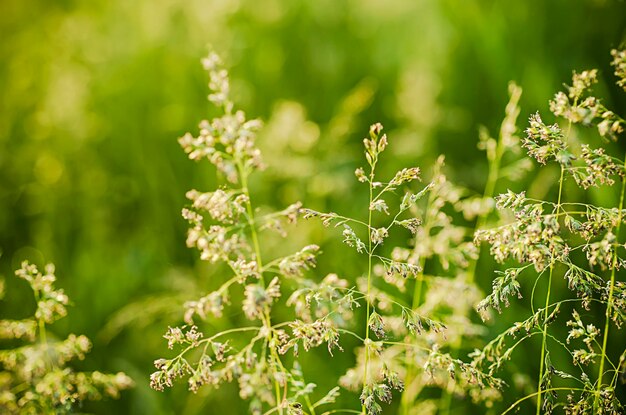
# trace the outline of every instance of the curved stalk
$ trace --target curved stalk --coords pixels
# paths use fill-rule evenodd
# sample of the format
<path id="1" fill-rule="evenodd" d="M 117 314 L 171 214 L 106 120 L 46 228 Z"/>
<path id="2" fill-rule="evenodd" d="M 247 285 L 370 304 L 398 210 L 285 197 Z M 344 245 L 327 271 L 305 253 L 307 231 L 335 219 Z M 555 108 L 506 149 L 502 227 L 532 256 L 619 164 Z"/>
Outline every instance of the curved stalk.
<path id="1" fill-rule="evenodd" d="M 522 402 L 535 396 L 540 394 L 542 391 L 538 391 L 519 399 L 503 412 L 502 411 L 501 415 L 505 415 L 513 410 Z M 582 391 L 586 390 L 581 388 L 561 387 L 557 387 L 555 388 L 550 388 L 545 390 L 544 392 L 559 391 Z"/>
<path id="2" fill-rule="evenodd" d="M 615 245 L 613 253 L 611 272 L 611 276 L 607 301 L 605 319 L 605 324 L 603 337 L 598 375 L 596 394 L 594 400 L 594 410 L 598 408 L 599 400 L 599 396 L 602 386 L 602 382 L 604 375 L 604 365 L 607 358 L 606 351 L 610 326 L 611 312 L 613 305 L 614 288 L 615 284 L 617 263 L 618 258 L 617 249 Z M 619 238 L 623 212 L 624 198 L 626 191 L 626 180 L 622 178 L 622 182 L 620 198 L 618 210 L 618 219 L 616 229 L 616 242 L 619 243 Z M 626 157 L 625 155 L 624 166 L 626 169 Z"/>
<path id="3" fill-rule="evenodd" d="M 542 404 L 542 394 L 541 383 L 543 378 L 545 366 L 545 356 L 547 339 L 548 335 L 547 330 L 547 322 L 549 315 L 549 310 L 551 290 L 552 280 L 554 265 L 554 261 L 551 261 L 549 270 L 548 285 L 546 296 L 544 319 L 542 338 L 542 342 L 540 358 L 540 368 L 538 378 L 537 405 L 535 414 L 540 415 Z M 558 199 L 554 209 L 557 211 L 560 209 L 561 203 L 565 169 L 563 165 L 561 165 L 561 169 L 559 183 Z"/>

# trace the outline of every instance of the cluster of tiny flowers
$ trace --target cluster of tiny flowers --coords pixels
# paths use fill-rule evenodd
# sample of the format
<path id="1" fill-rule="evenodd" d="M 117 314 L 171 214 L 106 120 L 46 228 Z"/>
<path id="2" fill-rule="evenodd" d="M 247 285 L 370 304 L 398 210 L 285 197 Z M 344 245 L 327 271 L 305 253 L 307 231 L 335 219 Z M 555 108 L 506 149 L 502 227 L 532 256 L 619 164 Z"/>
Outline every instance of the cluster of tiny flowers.
<path id="1" fill-rule="evenodd" d="M 48 264 L 45 268 L 45 273 L 40 273 L 34 264 L 30 264 L 25 262 L 20 269 L 16 271 L 16 276 L 25 280 L 29 283 L 35 294 L 37 301 L 37 309 L 35 312 L 35 318 L 40 319 L 49 324 L 67 315 L 67 311 L 65 307 L 68 303 L 68 298 L 62 290 L 55 289 L 53 285 L 56 280 L 54 273 L 54 265 Z"/>
<path id="2" fill-rule="evenodd" d="M 248 198 L 242 194 L 236 194 L 219 189 L 213 192 L 203 193 L 193 190 L 187 192 L 187 198 L 192 201 L 192 208 L 206 212 L 216 221 L 224 223 L 231 223 L 238 218 L 241 214 L 245 212 L 245 204 Z"/>
<path id="3" fill-rule="evenodd" d="M 610 52 L 613 57 L 612 65 L 614 66 L 615 70 L 615 75 L 619 78 L 617 84 L 623 88 L 626 92 L 626 50 L 617 50 L 615 49 Z"/>
<path id="4" fill-rule="evenodd" d="M 256 148 L 255 143 L 256 132 L 261 128 L 261 122 L 257 120 L 247 120 L 243 111 L 237 111 L 233 113 L 233 104 L 230 100 L 228 73 L 222 65 L 220 58 L 212 52 L 208 57 L 203 60 L 203 65 L 210 77 L 209 88 L 213 91 L 209 98 L 214 104 L 224 110 L 224 116 L 209 121 L 204 120 L 199 124 L 200 134 L 196 137 L 189 133 L 180 138 L 179 142 L 190 159 L 195 160 L 207 159 L 219 169 L 231 183 L 236 183 L 240 177 L 239 169 L 244 169 L 246 172 L 263 167 L 260 151 Z"/>
<path id="5" fill-rule="evenodd" d="M 586 189 L 592 186 L 606 185 L 610 186 L 615 183 L 613 177 L 617 176 L 623 179 L 625 174 L 623 166 L 616 164 L 612 157 L 608 156 L 603 148 L 592 149 L 586 144 L 581 145 L 581 159 L 585 162 L 585 166 L 584 170 L 576 170 L 572 171 L 573 177 L 580 186 Z"/>
<path id="6" fill-rule="evenodd" d="M 339 335 L 335 326 L 330 320 L 324 319 L 320 319 L 309 323 L 297 320 L 289 324 L 293 334 L 291 338 L 283 344 L 280 350 L 280 354 L 285 354 L 289 349 L 293 348 L 297 355 L 298 345 L 300 341 L 305 351 L 309 351 L 313 347 L 317 347 L 324 343 L 327 344 L 328 350 L 331 355 L 334 348 L 344 351 L 339 344 Z"/>
<path id="7" fill-rule="evenodd" d="M 316 256 L 319 251 L 319 246 L 315 245 L 308 245 L 300 251 L 296 253 L 281 259 L 278 264 L 278 268 L 282 274 L 288 277 L 301 277 L 303 273 L 316 265 Z"/>
<path id="8" fill-rule="evenodd" d="M 573 360 L 574 364 L 587 364 L 594 359 L 597 355 L 594 349 L 594 343 L 597 342 L 597 338 L 600 334 L 600 330 L 592 324 L 585 325 L 582 321 L 580 316 L 576 310 L 573 310 L 572 316 L 572 320 L 567 322 L 567 326 L 571 328 L 566 339 L 568 344 L 573 340 L 578 339 L 582 339 L 583 343 L 586 345 L 587 349 L 578 349 L 573 351 Z"/>
<path id="9" fill-rule="evenodd" d="M 28 282 L 37 301 L 37 309 L 32 319 L 22 320 L 0 320 L 0 339 L 19 340 L 27 340 L 29 344 L 10 349 L 0 350 L 0 366 L 3 371 L 0 380 L 0 412 L 10 414 L 73 413 L 75 407 L 85 400 L 97 400 L 106 396 L 118 398 L 120 391 L 133 387 L 133 382 L 125 373 L 105 374 L 97 371 L 91 372 L 76 372 L 65 366 L 74 359 L 83 360 L 92 346 L 87 336 L 70 334 L 65 340 L 55 341 L 46 340 L 45 326 L 66 315 L 67 295 L 54 287 L 55 278 L 53 265 L 47 265 L 43 274 L 35 266 L 25 261 L 15 274 Z"/>
<path id="10" fill-rule="evenodd" d="M 336 327 L 345 327 L 353 317 L 353 309 L 360 306 L 354 297 L 359 294 L 353 289 L 349 288 L 348 281 L 337 276 L 337 274 L 331 273 L 326 276 L 321 282 L 317 283 L 309 279 L 298 279 L 298 284 L 300 288 L 294 291 L 287 301 L 287 305 L 293 307 L 297 317 L 307 323 L 311 323 L 315 321 L 321 321 L 330 320 L 334 322 Z"/>
<path id="11" fill-rule="evenodd" d="M 547 125 L 543 122 L 539 113 L 531 115 L 529 122 L 529 126 L 526 131 L 527 135 L 523 141 L 523 145 L 527 150 L 530 156 L 534 158 L 543 165 L 548 159 L 552 158 L 561 160 L 565 163 L 569 162 L 563 141 L 563 135 L 561 130 L 557 124 Z"/>
<path id="12" fill-rule="evenodd" d="M 22 339 L 32 341 L 36 338 L 37 323 L 34 319 L 30 320 L 0 320 L 0 339 Z"/>
<path id="13" fill-rule="evenodd" d="M 242 308 L 244 313 L 248 319 L 260 319 L 269 306 L 281 296 L 278 276 L 276 277 L 265 287 L 260 284 L 249 284 L 245 286 L 244 295 L 244 299 L 242 303 Z"/>
<path id="14" fill-rule="evenodd" d="M 528 203 L 524 192 L 517 194 L 510 191 L 506 194 L 500 195 L 497 199 L 497 206 L 501 209 L 510 208 L 514 213 L 516 221 L 510 224 L 494 229 L 480 230 L 475 233 L 475 242 L 487 241 L 491 246 L 491 253 L 498 262 L 503 262 L 509 258 L 513 258 L 519 262 L 524 263 L 529 262 L 533 264 L 536 270 L 540 272 L 556 261 L 566 261 L 569 254 L 570 248 L 560 235 L 561 227 L 555 214 L 545 214 L 542 203 Z"/>
<path id="15" fill-rule="evenodd" d="M 588 126 L 595 123 L 601 136 L 615 140 L 619 134 L 623 131 L 624 124 L 624 120 L 604 107 L 598 98 L 591 96 L 584 96 L 587 92 L 597 81 L 597 70 L 591 70 L 578 73 L 574 73 L 572 79 L 572 86 L 567 87 L 568 93 L 562 92 L 558 92 L 550 103 L 550 108 L 554 115 L 558 117 L 562 117 L 572 123 Z"/>

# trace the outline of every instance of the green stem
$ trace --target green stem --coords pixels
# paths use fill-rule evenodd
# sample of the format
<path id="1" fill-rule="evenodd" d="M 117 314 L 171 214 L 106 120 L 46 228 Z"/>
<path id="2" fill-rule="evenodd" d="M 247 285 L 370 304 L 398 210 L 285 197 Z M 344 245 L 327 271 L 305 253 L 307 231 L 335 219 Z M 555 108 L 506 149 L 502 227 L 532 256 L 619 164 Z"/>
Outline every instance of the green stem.
<path id="1" fill-rule="evenodd" d="M 259 242 L 256 227 L 254 213 L 251 202 L 250 195 L 248 187 L 247 178 L 247 174 L 244 169 L 240 162 L 237 163 L 241 180 L 242 190 L 243 193 L 246 197 L 246 208 L 248 219 L 248 221 L 251 233 L 258 269 L 262 270 L 263 266 Z M 265 283 L 262 273 L 260 273 L 260 279 L 263 286 Z"/>
<path id="2" fill-rule="evenodd" d="M 38 324 L 40 339 L 41 344 L 47 345 L 47 338 L 45 326 L 45 322 L 42 316 L 37 320 Z M 37 304 L 38 308 L 39 307 L 39 303 L 41 299 L 41 298 L 40 294 L 38 290 L 35 290 L 34 292 Z M 47 356 L 47 351 L 46 354 Z"/>
<path id="3" fill-rule="evenodd" d="M 310 415 L 316 415 L 315 407 L 313 405 L 309 397 L 309 395 L 304 395 L 305 402 L 309 410 Z"/>
<path id="4" fill-rule="evenodd" d="M 367 282 L 366 305 L 366 325 L 365 348 L 365 358 L 363 380 L 363 387 L 367 387 L 368 377 L 369 355 L 369 345 L 370 341 L 369 334 L 370 299 L 372 268 L 372 257 L 373 253 L 372 246 L 372 210 L 368 208 L 368 267 Z M 372 182 L 374 177 L 375 163 L 374 161 L 371 169 L 369 189 L 369 202 L 368 207 L 371 206 L 373 199 L 373 191 Z M 367 414 L 365 405 L 362 405 L 362 414 Z"/>
<path id="5" fill-rule="evenodd" d="M 43 347 L 44 359 L 50 370 L 55 366 L 52 360 L 48 346 L 46 329 L 45 325 L 46 323 L 42 316 L 36 320 L 37 321 L 39 333 L 40 343 Z M 39 307 L 39 303 L 41 299 L 41 295 L 38 290 L 34 290 L 35 300 L 36 298 L 37 307 Z"/>
<path id="6" fill-rule="evenodd" d="M 246 204 L 247 218 L 250 229 L 258 269 L 260 274 L 259 278 L 262 285 L 265 286 L 265 281 L 263 275 L 263 264 L 259 241 L 256 227 L 254 211 L 252 205 L 247 181 L 248 175 L 244 167 L 238 159 L 237 165 L 243 193 L 246 197 Z M 274 384 L 276 404 L 280 415 L 283 415 L 282 402 L 280 388 L 280 384 L 275 377 Z M 273 335 L 270 313 L 268 307 L 266 307 L 263 316 L 263 322 L 269 330 L 267 341 L 268 345 Z M 273 347 L 270 351 L 270 356 L 278 366 L 282 366 L 282 362 Z"/>
<path id="7" fill-rule="evenodd" d="M 602 383 L 604 375 L 604 366 L 606 358 L 606 350 L 610 326 L 611 312 L 613 305 L 613 301 L 615 281 L 618 256 L 617 251 L 617 247 L 614 247 L 611 271 L 611 277 L 607 302 L 605 320 L 605 324 L 603 338 L 597 384 L 597 392 L 594 401 L 594 410 L 598 408 L 600 392 L 602 388 Z M 618 219 L 616 227 L 616 242 L 619 242 L 619 238 L 622 219 L 622 211 L 624 203 L 624 198 L 626 190 L 626 180 L 622 178 L 622 184 L 618 212 Z M 626 157 L 625 155 L 624 166 L 626 169 Z"/>
<path id="8" fill-rule="evenodd" d="M 554 265 L 554 261 L 551 260 L 549 273 L 547 294 L 546 295 L 543 330 L 542 337 L 542 342 L 540 360 L 540 368 L 538 378 L 537 405 L 536 414 L 540 415 L 542 404 L 542 393 L 541 384 L 544 372 L 546 346 L 548 334 L 547 333 L 547 320 L 549 316 L 549 310 L 551 290 L 552 280 Z M 560 210 L 561 203 L 565 169 L 563 165 L 561 165 L 561 169 L 559 183 L 559 187 L 557 203 L 555 207 L 555 211 Z"/>
<path id="9" fill-rule="evenodd" d="M 545 355 L 547 339 L 548 335 L 547 330 L 547 320 L 549 316 L 549 305 L 551 289 L 551 284 L 553 272 L 553 266 L 551 263 L 548 281 L 548 288 L 546 296 L 546 301 L 544 317 L 544 321 L 542 333 L 542 342 L 540 360 L 540 367 L 538 380 L 537 403 L 536 414 L 539 415 L 541 412 L 542 393 L 541 384 L 543 377 L 545 362 Z"/>

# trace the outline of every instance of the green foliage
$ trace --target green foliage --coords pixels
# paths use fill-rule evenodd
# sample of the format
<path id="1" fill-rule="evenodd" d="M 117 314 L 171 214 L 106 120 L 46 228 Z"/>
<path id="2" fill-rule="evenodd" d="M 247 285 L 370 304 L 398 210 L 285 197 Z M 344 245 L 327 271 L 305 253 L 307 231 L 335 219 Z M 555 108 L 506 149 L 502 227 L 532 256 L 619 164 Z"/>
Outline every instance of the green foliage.
<path id="1" fill-rule="evenodd" d="M 571 163 L 564 182 L 565 200 L 586 203 L 585 214 L 559 217 L 559 227 L 581 235 L 578 244 L 597 233 L 587 249 L 570 252 L 573 266 L 558 267 L 551 294 L 555 301 L 580 295 L 581 307 L 588 298 L 590 310 L 578 309 L 582 323 L 604 332 L 605 311 L 596 300 L 610 270 L 612 237 L 604 231 L 615 228 L 619 194 L 606 184 L 621 185 L 623 140 L 613 141 L 615 120 L 607 110 L 624 118 L 624 84 L 614 86 L 609 73 L 623 70 L 623 52 L 614 51 L 612 70 L 606 53 L 624 40 L 624 3 L 610 0 L 496 2 L 481 0 L 454 1 L 348 0 L 342 2 L 289 0 L 210 0 L 62 1 L 27 0 L 0 2 L 0 241 L 0 274 L 9 275 L 23 261 L 58 264 L 60 284 L 73 300 L 73 312 L 47 329 L 50 338 L 65 339 L 74 330 L 93 340 L 93 351 L 72 367 L 125 373 L 143 381 L 118 399 L 83 403 L 79 412 L 156 414 L 245 413 L 250 402 L 239 398 L 237 382 L 189 393 L 184 383 L 158 394 L 146 382 L 157 356 L 172 357 L 161 337 L 167 327 L 197 326 L 204 335 L 262 323 L 249 320 L 241 306 L 248 293 L 252 312 L 260 281 L 247 291 L 237 281 L 221 292 L 219 288 L 235 274 L 224 261 L 209 263 L 184 245 L 188 222 L 176 214 L 185 203 L 192 212 L 216 206 L 229 227 L 245 218 L 232 204 L 238 196 L 227 179 L 230 167 L 217 175 L 211 162 L 190 163 L 174 140 L 202 119 L 220 116 L 220 110 L 206 103 L 205 75 L 197 61 L 212 44 L 230 68 L 229 92 L 238 107 L 265 120 L 256 142 L 267 169 L 249 176 L 256 217 L 283 211 L 295 201 L 316 212 L 333 212 L 363 221 L 373 207 L 374 227 L 383 241 L 373 262 L 373 293 L 385 305 L 385 293 L 409 309 L 419 285 L 418 312 L 379 310 L 387 339 L 371 335 L 373 342 L 402 340 L 468 363 L 467 355 L 533 315 L 543 323 L 547 273 L 539 280 L 533 297 L 534 264 L 494 263 L 486 245 L 477 249 L 471 243 L 474 229 L 488 230 L 514 221 L 512 210 L 494 212 L 495 196 L 510 188 L 527 202 L 556 199 L 560 165 L 550 157 L 542 168 L 523 150 L 515 118 L 538 112 L 546 127 L 556 123 L 573 148 L 558 156 Z M 354 283 L 365 274 L 365 255 L 341 243 L 346 224 L 367 248 L 367 233 L 362 226 L 328 215 L 328 231 L 313 219 L 287 225 L 280 215 L 268 219 L 259 230 L 262 256 L 268 260 L 284 258 L 270 266 L 279 274 L 299 276 L 306 285 L 280 283 L 281 298 L 271 300 L 272 324 L 295 323 L 279 327 L 290 335 L 287 353 L 279 356 L 293 376 L 292 390 L 314 384 L 313 401 L 334 390 L 334 407 L 360 409 L 360 391 L 335 390 L 337 379 L 357 364 L 355 351 L 363 349 L 363 340 L 341 331 L 331 359 L 324 335 L 335 336 L 316 321 L 335 307 L 333 326 L 365 336 L 365 285 Z M 402 354 L 387 370 L 405 382 L 402 394 L 393 386 L 391 404 L 378 402 L 386 413 L 482 414 L 503 412 L 517 399 L 536 392 L 543 333 L 536 329 L 532 339 L 519 342 L 496 375 L 507 387 L 487 398 L 476 388 L 471 398 L 448 370 L 421 371 L 428 350 L 406 358 L 406 347 L 390 348 Z M 420 166 L 423 183 L 403 184 L 369 207 L 366 185 L 354 180 L 354 169 L 364 164 L 361 140 L 371 121 L 383 122 L 389 141 L 377 168 L 380 181 L 390 181 L 407 166 Z M 549 365 L 566 371 L 573 358 L 564 348 L 554 347 L 550 335 L 566 342 L 572 303 L 566 303 L 548 329 Z M 9 278 L 0 313 L 22 321 L 31 309 L 32 297 L 20 280 Z M 626 335 L 612 326 L 606 352 L 623 369 L 618 350 Z M 484 325 L 473 307 L 492 292 L 494 282 L 505 291 L 482 304 L 500 305 L 501 313 L 481 308 Z M 236 268 L 251 284 L 258 275 L 248 256 Z M 596 101 L 575 97 L 593 76 Z M 549 116 L 549 106 L 580 122 L 568 130 L 566 120 Z M 429 201 L 435 176 L 446 177 L 440 196 Z M 624 303 L 620 269 L 615 285 L 614 304 Z M 406 209 L 385 236 L 383 231 L 400 204 Z M 536 398 L 520 402 L 519 412 L 535 412 Z M 573 68 L 580 73 L 594 67 L 579 83 L 568 82 Z M 448 327 L 441 333 L 427 331 L 428 319 Z M 573 350 L 588 350 L 581 336 L 567 345 Z M 520 340 L 525 329 L 503 338 L 506 346 Z M 509 105 L 505 91 L 511 78 L 525 90 L 512 87 Z M 493 272 L 528 266 L 516 276 Z M 28 326 L 7 325 L 3 330 L 28 332 Z M 188 189 L 198 189 L 197 200 L 184 200 Z M 411 373 L 401 373 L 406 359 L 415 363 Z M 438 155 L 445 154 L 445 165 L 436 174 Z M 314 270 L 307 259 L 322 253 Z M 600 361 L 597 355 L 589 365 L 596 374 Z M 553 388 L 567 381 L 552 374 Z M 301 378 L 292 359 L 297 348 Z M 614 392 L 624 401 L 623 383 Z M 246 342 L 246 332 L 229 341 Z M 294 404 L 283 411 L 307 411 Z M 405 334 L 394 333 L 395 326 L 408 328 Z M 540 147 L 548 144 L 539 137 L 532 141 Z M 204 212 L 204 222 L 218 225 Z M 596 263 L 588 267 L 587 252 Z"/>

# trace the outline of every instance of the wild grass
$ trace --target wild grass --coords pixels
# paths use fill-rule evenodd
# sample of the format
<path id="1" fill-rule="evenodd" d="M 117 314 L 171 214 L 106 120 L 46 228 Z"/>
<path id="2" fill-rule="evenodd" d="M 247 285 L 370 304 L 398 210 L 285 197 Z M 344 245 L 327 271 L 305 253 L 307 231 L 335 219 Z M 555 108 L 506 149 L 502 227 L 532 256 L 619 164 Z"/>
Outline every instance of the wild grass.
<path id="1" fill-rule="evenodd" d="M 489 167 L 485 188 L 478 194 L 446 179 L 443 156 L 428 171 L 429 179 L 422 184 L 423 170 L 411 165 L 386 178 L 378 173 L 387 147 L 394 144 L 378 123 L 372 125 L 363 141 L 366 166 L 357 168 L 354 175 L 368 197 L 358 218 L 310 209 L 297 202 L 278 212 L 260 212 L 249 177 L 262 173 L 264 165 L 255 141 L 261 122 L 249 119 L 231 102 L 228 74 L 214 52 L 202 62 L 209 75 L 210 100 L 221 112 L 220 117 L 200 122 L 198 135 L 186 134 L 178 141 L 191 160 L 212 162 L 223 184 L 210 192 L 191 190 L 182 216 L 190 223 L 187 245 L 198 250 L 203 261 L 224 265 L 229 274 L 219 288 L 185 304 L 184 325 L 169 328 L 164 336 L 176 355 L 156 360 L 150 386 L 161 391 L 183 377 L 192 393 L 203 387 L 238 382 L 240 399 L 248 400 L 251 414 L 306 414 L 359 413 L 375 415 L 391 410 L 403 414 L 454 413 L 458 398 L 466 398 L 488 410 L 504 405 L 505 414 L 532 400 L 537 414 L 553 412 L 619 414 L 625 410 L 616 390 L 626 357 L 625 347 L 609 348 L 611 333 L 620 328 L 626 315 L 626 286 L 618 272 L 626 263 L 621 257 L 620 228 L 624 217 L 625 159 L 612 156 L 602 145 L 616 140 L 624 126 L 624 119 L 608 109 L 590 92 L 598 71 L 575 72 L 572 83 L 550 101 L 550 110 L 562 123 L 545 124 L 539 113 L 531 115 L 523 139 L 516 128 L 521 88 L 511 83 L 510 98 L 497 139 L 481 130 L 479 147 L 485 151 Z M 346 246 L 356 252 L 359 272 L 355 275 L 317 274 L 315 269 L 321 249 L 310 244 L 289 255 L 277 255 L 265 248 L 269 231 L 288 239 L 297 230 L 298 219 L 317 219 L 326 227 L 340 233 Z M 358 342 L 352 366 L 344 373 L 332 373 L 336 387 L 320 392 L 306 379 L 309 368 L 300 364 L 299 355 L 324 344 L 331 360 L 336 353 L 353 353 L 340 346 L 346 336 Z M 538 375 L 533 392 L 522 394 L 497 376 L 507 373 L 509 359 L 527 342 L 539 342 Z M 495 196 L 501 179 L 513 183 L 531 169 L 540 169 L 554 162 L 560 171 L 553 198 L 534 199 L 520 188 Z M 528 307 L 530 314 L 486 342 L 487 329 L 476 316 L 497 318 L 513 300 Z M 487 244 L 494 259 L 492 292 L 484 298 L 475 282 L 481 243 Z M 226 310 L 240 309 L 249 323 L 213 332 L 205 322 L 223 318 Z M 616 196 L 616 206 L 590 205 L 586 192 L 597 187 Z M 619 86 L 625 87 L 626 53 L 612 51 Z M 338 406 L 339 386 L 354 393 L 354 406 Z M 554 348 L 572 358 L 567 364 L 550 360 Z M 566 280 L 569 292 L 553 292 L 557 277 Z M 599 139 L 576 133 L 577 129 L 595 129 Z M 567 337 L 551 329 L 555 325 L 568 328 Z M 592 323 L 594 313 L 604 317 L 600 325 Z M 522 298 L 528 284 L 531 298 Z"/>

